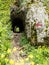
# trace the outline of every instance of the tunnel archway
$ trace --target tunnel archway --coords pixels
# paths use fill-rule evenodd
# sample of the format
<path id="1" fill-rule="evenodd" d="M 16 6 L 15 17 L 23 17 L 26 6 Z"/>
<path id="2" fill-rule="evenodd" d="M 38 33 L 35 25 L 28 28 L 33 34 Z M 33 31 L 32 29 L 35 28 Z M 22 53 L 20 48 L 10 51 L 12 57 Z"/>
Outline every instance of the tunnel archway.
<path id="1" fill-rule="evenodd" d="M 21 18 L 17 17 L 19 18 L 15 18 L 11 20 L 12 24 L 12 31 L 18 33 L 24 32 L 25 28 L 25 21 Z M 16 31 L 16 27 L 19 27 L 19 31 Z"/>

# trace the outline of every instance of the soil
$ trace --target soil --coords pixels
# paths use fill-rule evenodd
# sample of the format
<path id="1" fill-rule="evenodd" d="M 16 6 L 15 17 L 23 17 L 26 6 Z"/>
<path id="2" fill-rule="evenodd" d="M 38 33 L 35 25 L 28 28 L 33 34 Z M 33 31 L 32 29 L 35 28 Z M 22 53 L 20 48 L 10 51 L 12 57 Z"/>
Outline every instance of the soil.
<path id="1" fill-rule="evenodd" d="M 23 50 L 23 47 L 20 46 L 20 39 L 23 33 L 13 33 L 13 36 L 11 44 L 12 44 L 12 48 L 16 47 L 18 49 L 14 52 L 11 52 L 10 59 L 13 59 L 15 61 L 15 64 L 13 65 L 18 65 L 16 63 L 19 63 L 20 65 L 29 65 L 31 64 L 28 62 L 29 63 L 25 62 L 24 63 L 24 64 L 23 63 L 23 59 L 25 61 L 26 57 L 27 59 L 27 55 L 23 52 L 21 56 L 20 53 L 20 51 Z"/>
<path id="2" fill-rule="evenodd" d="M 12 48 L 16 47 L 17 49 L 17 51 L 11 54 L 10 58 L 14 60 L 19 60 L 21 58 L 19 54 L 21 46 L 20 48 L 20 40 L 22 33 L 13 33 L 12 44 L 11 42 Z"/>

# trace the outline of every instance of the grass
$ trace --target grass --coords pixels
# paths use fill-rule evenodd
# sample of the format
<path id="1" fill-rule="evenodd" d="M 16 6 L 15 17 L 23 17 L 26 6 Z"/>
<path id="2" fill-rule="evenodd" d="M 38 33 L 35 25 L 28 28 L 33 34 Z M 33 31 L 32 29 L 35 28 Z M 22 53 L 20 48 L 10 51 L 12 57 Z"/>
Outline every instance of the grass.
<path id="1" fill-rule="evenodd" d="M 0 1 L 0 65 L 8 65 L 9 64 L 7 60 L 6 62 L 5 59 L 7 59 L 9 55 L 8 50 L 9 48 L 10 50 L 11 44 L 10 46 L 11 34 L 12 32 L 10 30 L 11 26 L 10 23 L 9 19 L 10 21 L 10 7 L 9 9 L 10 4 L 10 0 L 3 0 L 5 1 L 1 0 Z"/>
<path id="2" fill-rule="evenodd" d="M 10 45 L 11 41 L 10 43 L 12 33 L 10 29 L 11 29 L 11 25 L 9 19 L 10 21 L 10 4 L 11 0 L 0 0 L 0 65 L 10 65 L 9 62 L 9 58 L 8 57 L 10 53 L 11 49 L 10 50 L 11 47 L 11 43 Z M 28 61 L 32 62 L 32 65 L 49 65 L 49 47 L 45 46 L 40 47 L 42 46 L 31 46 L 30 43 L 26 38 L 24 34 L 23 35 L 20 41 L 22 47 L 23 45 L 25 47 L 23 51 L 28 55 L 26 56 L 30 55 L 29 58 L 27 57 L 29 59 L 25 59 L 27 60 L 28 63 Z M 45 0 L 44 5 L 48 6 L 47 9 L 49 15 L 49 7 L 47 3 L 47 0 Z M 13 0 L 12 1 L 13 3 Z M 34 62 L 34 63 L 33 64 L 33 62 Z"/>
<path id="3" fill-rule="evenodd" d="M 20 45 L 24 47 L 23 51 L 26 52 L 24 53 L 28 55 L 26 56 L 30 55 L 31 56 L 32 55 L 34 57 L 32 58 L 33 57 L 29 58 L 29 60 L 27 61 L 31 62 L 31 61 L 35 63 L 35 65 L 38 65 L 36 64 L 41 65 L 49 65 L 49 47 L 45 46 L 40 46 L 42 45 L 38 46 L 31 46 L 28 40 L 27 40 L 25 35 L 23 33 L 21 40 L 20 41 Z M 27 58 L 28 58 L 28 57 L 27 56 Z"/>

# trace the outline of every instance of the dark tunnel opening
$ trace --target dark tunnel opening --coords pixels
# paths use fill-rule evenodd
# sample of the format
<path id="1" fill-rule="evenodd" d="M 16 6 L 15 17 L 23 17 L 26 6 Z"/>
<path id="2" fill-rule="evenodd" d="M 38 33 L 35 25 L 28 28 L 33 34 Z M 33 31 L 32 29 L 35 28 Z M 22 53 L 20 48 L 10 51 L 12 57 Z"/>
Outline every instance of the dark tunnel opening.
<path id="1" fill-rule="evenodd" d="M 15 18 L 11 20 L 12 24 L 12 31 L 15 33 L 19 33 L 24 32 L 25 28 L 25 24 L 23 20 L 20 18 Z M 19 27 L 19 31 L 16 31 L 16 28 Z"/>

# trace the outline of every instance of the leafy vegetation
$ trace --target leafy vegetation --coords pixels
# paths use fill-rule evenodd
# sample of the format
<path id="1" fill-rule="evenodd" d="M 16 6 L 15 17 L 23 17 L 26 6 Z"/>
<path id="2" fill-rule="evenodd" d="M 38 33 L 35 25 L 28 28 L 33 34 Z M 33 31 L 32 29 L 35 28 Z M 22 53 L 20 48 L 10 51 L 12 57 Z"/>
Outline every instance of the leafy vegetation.
<path id="1" fill-rule="evenodd" d="M 11 40 L 11 35 L 12 35 L 12 33 L 10 29 L 11 28 L 11 25 L 10 25 L 10 2 L 11 2 L 11 0 L 0 0 L 0 65 L 10 65 L 11 64 L 11 65 L 14 64 L 14 61 L 13 60 L 10 60 L 10 62 L 9 62 L 9 59 L 8 57 L 11 51 L 10 47 L 11 48 L 11 44 L 10 43 L 12 42 L 10 41 Z M 35 47 L 30 45 L 30 42 L 26 38 L 25 35 L 23 34 L 22 38 L 21 39 L 20 42 L 21 42 L 21 46 L 24 46 L 24 50 L 23 51 L 27 54 L 27 58 L 25 59 L 26 62 L 31 62 L 31 65 L 49 65 L 49 47 L 46 46 L 36 46 Z M 44 0 L 44 5 L 46 5 L 47 6 L 46 10 L 47 10 L 48 13 L 49 15 L 49 3 L 48 0 Z M 16 49 L 14 48 L 14 52 Z M 19 65 L 16 63 L 16 65 Z M 13 0 L 12 1 L 13 2 Z M 22 60 L 21 61 L 22 62 Z M 9 63 L 11 63 L 9 64 Z"/>
<path id="2" fill-rule="evenodd" d="M 9 8 L 10 4 L 10 0 L 0 0 L 0 65 L 7 65 L 8 63 L 8 55 L 9 57 L 8 49 L 10 49 L 10 44 L 11 34 L 12 32 L 10 30 L 10 26 L 11 28 L 10 24 L 10 20 L 9 22 L 10 18 L 9 16 L 10 14 Z"/>
<path id="3" fill-rule="evenodd" d="M 24 50 L 23 51 L 28 55 L 26 56 L 30 56 L 31 57 L 27 57 L 27 62 L 34 62 L 34 64 L 32 65 L 48 65 L 49 63 L 49 47 L 45 46 L 31 46 L 28 42 L 28 41 L 25 36 L 24 33 L 23 35 L 20 42 L 21 42 L 21 46 L 24 46 Z"/>
<path id="4" fill-rule="evenodd" d="M 49 16 L 49 0 L 44 0 L 43 3 L 45 7 L 46 5 L 46 9 Z"/>
<path id="5" fill-rule="evenodd" d="M 45 46 L 32 46 L 28 43 L 31 43 L 26 39 L 25 35 L 22 35 L 22 37 L 20 41 L 21 42 L 21 46 L 24 46 L 24 50 L 23 51 L 28 55 L 30 56 L 28 57 L 27 58 L 27 62 L 29 62 L 29 61 L 34 63 L 31 65 L 49 65 L 49 47 Z M 48 0 L 44 0 L 43 2 L 44 6 L 46 6 L 47 13 L 49 14 L 49 3 L 48 5 L 49 1 Z M 49 42 L 48 41 L 48 43 L 49 43 Z"/>

